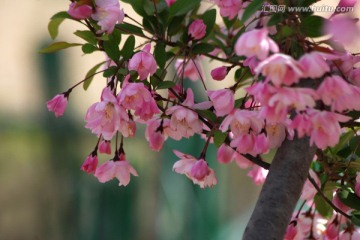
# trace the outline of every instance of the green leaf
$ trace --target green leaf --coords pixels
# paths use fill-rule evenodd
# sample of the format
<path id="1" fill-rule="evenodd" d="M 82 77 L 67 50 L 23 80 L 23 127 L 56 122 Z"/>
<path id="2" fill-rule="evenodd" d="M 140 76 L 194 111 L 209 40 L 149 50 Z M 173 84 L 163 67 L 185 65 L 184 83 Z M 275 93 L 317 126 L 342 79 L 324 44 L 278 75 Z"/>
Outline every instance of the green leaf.
<path id="1" fill-rule="evenodd" d="M 343 203 L 351 208 L 358 210 L 360 210 L 360 198 L 354 193 L 350 192 L 346 190 L 342 190 L 339 195 L 338 195 L 340 199 Z"/>
<path id="2" fill-rule="evenodd" d="M 182 15 L 180 16 L 174 17 L 170 22 L 167 29 L 169 37 L 170 36 L 174 36 L 176 34 L 182 29 L 183 25 L 182 23 L 183 23 L 185 16 L 186 15 Z"/>
<path id="3" fill-rule="evenodd" d="M 87 43 L 82 46 L 82 50 L 85 54 L 89 54 L 95 51 L 100 50 L 98 48 L 91 44 Z"/>
<path id="4" fill-rule="evenodd" d="M 111 77 L 117 73 L 118 69 L 118 67 L 116 66 L 112 66 L 110 67 L 103 72 L 103 77 L 107 78 Z"/>
<path id="5" fill-rule="evenodd" d="M 277 14 L 273 14 L 270 18 L 267 24 L 267 26 L 273 26 L 279 24 L 281 21 L 282 23 L 283 18 L 283 14 L 281 13 L 275 13 Z"/>
<path id="6" fill-rule="evenodd" d="M 214 113 L 213 111 L 207 110 L 197 110 L 198 114 L 207 119 L 213 122 L 216 122 L 217 118 L 217 117 Z"/>
<path id="7" fill-rule="evenodd" d="M 203 54 L 208 53 L 214 50 L 216 48 L 212 45 L 207 43 L 201 43 L 194 45 L 192 48 L 192 53 L 195 54 Z"/>
<path id="8" fill-rule="evenodd" d="M 206 26 L 206 33 L 205 37 L 206 37 L 211 33 L 212 33 L 216 19 L 216 10 L 214 9 L 212 9 L 207 11 L 199 18 L 201 18 Z"/>
<path id="9" fill-rule="evenodd" d="M 166 45 L 162 42 L 158 42 L 155 47 L 154 52 L 154 56 L 157 63 L 160 68 L 164 68 L 166 63 L 166 51 L 165 49 Z"/>
<path id="10" fill-rule="evenodd" d="M 67 12 L 63 11 L 61 12 L 59 12 L 52 16 L 50 21 L 48 25 L 48 31 L 52 39 L 55 39 L 57 36 L 59 31 L 59 27 L 64 20 L 67 19 L 71 19 L 70 15 Z"/>
<path id="11" fill-rule="evenodd" d="M 120 31 L 120 33 L 127 34 L 134 34 L 140 36 L 145 36 L 141 28 L 131 24 L 126 23 L 122 23 L 117 25 L 117 29 L 121 30 Z"/>
<path id="12" fill-rule="evenodd" d="M 216 130 L 214 133 L 214 143 L 217 148 L 219 148 L 224 142 L 225 141 L 228 134 L 225 132 L 219 131 L 221 130 Z"/>
<path id="13" fill-rule="evenodd" d="M 332 216 L 333 210 L 331 206 L 325 201 L 323 197 L 318 194 L 316 194 L 314 198 L 315 205 L 316 209 L 322 216 L 326 218 L 330 218 Z"/>
<path id="14" fill-rule="evenodd" d="M 145 10 L 144 11 L 145 4 L 145 0 L 123 0 L 123 2 L 129 3 L 132 7 L 136 13 L 137 13 L 141 16 L 143 17 L 148 15 L 147 14 Z"/>
<path id="15" fill-rule="evenodd" d="M 97 40 L 96 37 L 93 32 L 86 30 L 87 31 L 83 31 L 77 30 L 79 31 L 74 32 L 75 35 L 83 39 L 84 40 L 88 43 L 93 44 L 91 45 L 95 45 L 97 44 Z"/>
<path id="16" fill-rule="evenodd" d="M 359 226 L 360 226 L 360 214 L 355 214 L 357 215 L 353 214 L 351 217 L 351 222 L 356 225 Z"/>
<path id="17" fill-rule="evenodd" d="M 114 30 L 112 34 L 110 35 L 109 36 L 109 40 L 103 42 L 103 46 L 106 53 L 112 60 L 116 62 L 119 61 L 120 57 L 120 53 L 119 46 L 121 39 L 121 34 L 118 30 Z"/>
<path id="18" fill-rule="evenodd" d="M 170 81 L 161 81 L 163 82 L 159 82 L 157 85 L 157 89 L 164 89 L 173 88 L 176 84 L 174 82 Z"/>
<path id="19" fill-rule="evenodd" d="M 76 46 L 80 46 L 83 44 L 74 43 L 60 42 L 56 42 L 49 45 L 49 46 L 42 49 L 37 52 L 40 53 L 51 53 L 64 49 Z"/>
<path id="20" fill-rule="evenodd" d="M 121 51 L 121 55 L 123 56 L 124 60 L 127 60 L 131 58 L 134 52 L 135 43 L 135 39 L 134 35 L 130 35 L 127 39 Z"/>
<path id="21" fill-rule="evenodd" d="M 96 65 L 88 71 L 85 77 L 86 80 L 83 83 L 83 89 L 86 90 L 87 90 L 91 83 L 94 77 L 96 72 L 100 66 L 104 64 L 107 61 L 104 61 Z"/>
<path id="22" fill-rule="evenodd" d="M 313 15 L 303 18 L 300 27 L 301 29 L 307 36 L 312 37 L 319 37 L 323 35 L 322 29 L 323 27 L 323 25 L 326 20 L 325 18 L 318 16 Z"/>
<path id="23" fill-rule="evenodd" d="M 348 131 L 350 132 L 347 132 L 341 135 L 339 142 L 339 143 L 332 148 L 332 152 L 336 153 L 340 151 L 340 150 L 344 148 L 344 146 L 348 144 L 350 140 L 354 135 L 354 132 L 352 131 Z"/>
<path id="24" fill-rule="evenodd" d="M 253 14 L 255 14 L 257 10 L 258 10 L 263 6 L 264 0 L 254 0 L 246 7 L 241 20 L 244 24 Z"/>
<path id="25" fill-rule="evenodd" d="M 174 4 L 170 6 L 169 11 L 169 15 L 172 16 L 178 16 L 183 15 L 191 11 L 200 5 L 200 0 L 179 0 L 174 3 Z"/>

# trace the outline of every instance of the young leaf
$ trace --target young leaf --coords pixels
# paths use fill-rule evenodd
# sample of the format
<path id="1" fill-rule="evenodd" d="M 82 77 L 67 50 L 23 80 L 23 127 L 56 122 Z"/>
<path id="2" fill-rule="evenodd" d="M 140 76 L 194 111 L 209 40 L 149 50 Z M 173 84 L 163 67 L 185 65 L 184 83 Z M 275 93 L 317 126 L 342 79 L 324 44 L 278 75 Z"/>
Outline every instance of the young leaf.
<path id="1" fill-rule="evenodd" d="M 66 19 L 72 19 L 70 15 L 67 12 L 63 11 L 61 12 L 59 12 L 51 17 L 51 19 L 48 25 L 48 31 L 52 39 L 54 39 L 57 37 L 60 24 Z"/>
<path id="2" fill-rule="evenodd" d="M 88 71 L 85 77 L 86 80 L 83 83 L 83 89 L 86 90 L 87 90 L 91 83 L 94 77 L 96 72 L 100 66 L 104 64 L 107 61 L 104 61 L 96 65 Z"/>
<path id="3" fill-rule="evenodd" d="M 214 132 L 214 143 L 217 148 L 218 148 L 222 145 L 225 140 L 227 136 L 227 133 L 225 132 L 223 132 L 219 130 L 218 130 Z"/>
<path id="4" fill-rule="evenodd" d="M 303 19 L 302 18 L 301 26 L 300 26 L 302 31 L 308 36 L 311 37 L 319 37 L 323 35 L 322 30 L 323 25 L 326 20 L 325 18 L 318 16 L 311 15 Z"/>
<path id="5" fill-rule="evenodd" d="M 318 194 L 316 194 L 314 198 L 315 205 L 316 209 L 322 216 L 326 218 L 330 218 L 333 212 L 333 210 L 331 206 L 323 199 L 323 197 Z"/>
<path id="6" fill-rule="evenodd" d="M 241 22 L 245 23 L 255 12 L 261 8 L 264 2 L 264 0 L 254 0 L 246 7 L 242 17 Z"/>
<path id="7" fill-rule="evenodd" d="M 169 11 L 169 15 L 173 17 L 174 16 L 178 16 L 183 15 L 189 12 L 194 9 L 200 4 L 200 0 L 181 0 L 177 1 L 173 4 L 170 7 Z"/>
<path id="8" fill-rule="evenodd" d="M 216 10 L 214 9 L 210 9 L 212 10 L 207 11 L 200 17 L 203 21 L 206 26 L 206 33 L 205 37 L 209 35 L 213 30 L 214 25 L 216 20 Z"/>
<path id="9" fill-rule="evenodd" d="M 171 81 L 162 81 L 163 82 L 159 82 L 157 85 L 157 89 L 166 89 L 171 88 L 175 86 L 175 83 Z"/>
<path id="10" fill-rule="evenodd" d="M 131 58 L 134 52 L 135 42 L 135 37 L 132 35 L 130 35 L 127 39 L 121 51 L 122 57 L 123 55 L 124 60 L 127 60 Z"/>
<path id="11" fill-rule="evenodd" d="M 37 52 L 40 53 L 51 53 L 64 49 L 76 46 L 79 46 L 83 44 L 74 43 L 60 42 L 56 42 L 49 45 L 49 46 L 42 49 Z"/>
<path id="12" fill-rule="evenodd" d="M 120 59 L 120 53 L 119 46 L 121 39 L 121 34 L 118 30 L 114 30 L 112 34 L 110 35 L 109 36 L 109 40 L 103 42 L 103 46 L 106 53 L 109 57 L 110 58 L 116 62 Z"/>
<path id="13" fill-rule="evenodd" d="M 120 32 L 120 33 L 125 34 L 134 34 L 140 36 L 144 36 L 142 29 L 134 25 L 126 23 L 124 23 L 116 25 Z"/>
<path id="14" fill-rule="evenodd" d="M 89 54 L 93 52 L 98 50 L 98 48 L 91 44 L 87 43 L 82 46 L 82 50 L 85 54 Z"/>
<path id="15" fill-rule="evenodd" d="M 216 48 L 212 45 L 207 43 L 200 43 L 193 46 L 192 51 L 193 54 L 203 54 L 208 53 L 214 50 Z"/>
<path id="16" fill-rule="evenodd" d="M 77 30 L 79 31 L 74 32 L 75 35 L 81 38 L 87 42 L 88 43 L 93 44 L 91 45 L 95 45 L 97 44 L 97 40 L 96 37 L 93 32 L 89 31 L 85 30 L 87 31 L 83 31 Z"/>

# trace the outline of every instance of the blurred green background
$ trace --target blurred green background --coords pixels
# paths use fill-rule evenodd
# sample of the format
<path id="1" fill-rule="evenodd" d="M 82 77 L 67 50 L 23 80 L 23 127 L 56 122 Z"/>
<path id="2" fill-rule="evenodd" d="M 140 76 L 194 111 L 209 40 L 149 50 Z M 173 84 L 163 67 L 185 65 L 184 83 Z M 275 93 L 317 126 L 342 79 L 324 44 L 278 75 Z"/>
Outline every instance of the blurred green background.
<path id="1" fill-rule="evenodd" d="M 104 80 L 99 77 L 86 93 L 81 87 L 73 92 L 70 98 L 70 103 L 64 117 L 57 119 L 46 108 L 46 101 L 84 77 L 88 69 L 105 58 L 102 54 L 91 56 L 82 56 L 79 48 L 67 50 L 60 54 L 38 55 L 37 50 L 51 42 L 47 32 L 48 19 L 56 12 L 67 9 L 69 1 L 29 0 L 0 0 L 0 53 L 0 154 L 0 239 L 20 240 L 39 239 L 82 239 L 87 240 L 110 239 L 239 239 L 254 206 L 259 189 L 246 175 L 246 171 L 240 169 L 233 163 L 222 167 L 215 160 L 215 147 L 208 149 L 208 160 L 212 168 L 216 170 L 219 182 L 213 189 L 201 189 L 193 184 L 184 176 L 172 172 L 172 166 L 177 159 L 172 152 L 174 148 L 189 154 L 199 155 L 204 141 L 198 137 L 194 137 L 187 141 L 178 142 L 169 140 L 161 153 L 152 152 L 144 139 L 144 128 L 139 127 L 136 139 L 126 140 L 125 147 L 128 159 L 138 172 L 140 177 L 132 177 L 130 184 L 126 188 L 117 186 L 117 179 L 102 185 L 92 176 L 80 171 L 81 164 L 92 150 L 97 140 L 84 126 L 83 116 L 90 104 L 98 100 Z M 58 39 L 62 41 L 80 42 L 70 34 L 81 26 L 66 20 L 61 27 L 61 33 Z M 100 161 L 106 161 L 108 157 L 101 156 Z"/>

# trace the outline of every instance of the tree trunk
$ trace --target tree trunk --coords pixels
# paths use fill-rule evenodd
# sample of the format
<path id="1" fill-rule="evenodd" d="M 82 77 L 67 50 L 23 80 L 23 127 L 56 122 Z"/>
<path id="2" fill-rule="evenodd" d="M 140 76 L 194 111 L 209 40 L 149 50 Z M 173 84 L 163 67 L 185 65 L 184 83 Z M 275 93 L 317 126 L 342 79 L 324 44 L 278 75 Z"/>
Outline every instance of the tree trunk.
<path id="1" fill-rule="evenodd" d="M 243 235 L 243 240 L 283 240 L 288 225 L 297 202 L 300 196 L 302 188 L 307 177 L 310 165 L 316 150 L 315 146 L 309 147 L 309 138 L 303 138 L 299 139 L 295 137 L 292 141 L 286 140 L 278 150 L 270 167 L 268 175 L 261 192 L 253 213 Z"/>

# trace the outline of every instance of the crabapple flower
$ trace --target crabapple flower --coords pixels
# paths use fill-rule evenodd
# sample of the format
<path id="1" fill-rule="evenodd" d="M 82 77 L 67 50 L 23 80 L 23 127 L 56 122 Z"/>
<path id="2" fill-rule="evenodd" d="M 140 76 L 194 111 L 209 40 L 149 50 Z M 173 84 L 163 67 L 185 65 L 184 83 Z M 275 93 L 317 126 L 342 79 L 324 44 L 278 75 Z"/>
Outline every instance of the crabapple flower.
<path id="1" fill-rule="evenodd" d="M 188 29 L 188 33 L 193 39 L 198 40 L 202 39 L 206 34 L 206 30 L 207 26 L 204 23 L 202 19 L 198 19 L 194 21 L 193 21 L 190 25 Z"/>
<path id="2" fill-rule="evenodd" d="M 235 101 L 234 99 L 234 95 L 232 91 L 228 89 L 219 89 L 221 90 L 211 91 L 207 91 L 207 93 L 215 109 L 215 114 L 220 117 L 228 114 L 233 110 Z"/>
<path id="3" fill-rule="evenodd" d="M 222 144 L 217 151 L 217 159 L 219 163 L 225 164 L 229 163 L 234 159 L 234 155 L 235 151 L 230 147 L 225 144 Z"/>
<path id="4" fill-rule="evenodd" d="M 360 239 L 360 230 L 358 229 L 351 229 L 351 227 L 348 227 L 350 228 L 345 230 L 341 232 L 340 231 L 339 240 L 355 240 Z"/>
<path id="5" fill-rule="evenodd" d="M 162 148 L 165 141 L 167 137 L 165 133 L 164 134 L 164 129 L 169 127 L 169 123 L 167 119 L 154 119 L 154 118 L 145 123 L 147 124 L 146 128 L 145 135 L 146 138 L 149 143 L 151 149 L 156 151 L 160 151 Z M 168 126 L 165 126 L 166 122 Z"/>
<path id="6" fill-rule="evenodd" d="M 331 35 L 333 40 L 337 41 L 345 45 L 353 43 L 356 38 L 357 40 L 360 35 L 360 30 L 357 25 L 357 19 L 352 18 L 348 16 L 342 16 L 338 15 L 333 17 L 330 20 L 325 22 L 324 28 L 324 32 Z"/>
<path id="7" fill-rule="evenodd" d="M 151 76 L 156 72 L 157 66 L 157 64 L 153 56 L 150 52 L 151 44 L 147 44 L 141 51 L 133 55 L 133 56 L 129 61 L 128 69 L 131 70 L 135 70 L 139 75 L 139 79 L 141 80 L 145 80 L 150 74 Z"/>
<path id="8" fill-rule="evenodd" d="M 349 79 L 352 83 L 358 87 L 360 87 L 360 68 L 355 69 L 351 70 L 350 74 L 349 75 Z"/>
<path id="9" fill-rule="evenodd" d="M 135 115 L 139 116 L 142 120 L 146 121 L 151 118 L 152 118 L 154 114 L 161 113 L 155 101 L 150 92 L 143 83 L 126 83 L 123 87 L 118 96 L 118 101 L 124 108 L 128 109 L 135 110 Z"/>
<path id="10" fill-rule="evenodd" d="M 165 0 L 167 4 L 169 7 L 177 1 L 175 0 Z"/>
<path id="11" fill-rule="evenodd" d="M 228 67 L 224 66 L 216 68 L 211 71 L 211 75 L 214 80 L 216 80 L 220 81 L 224 79 L 228 73 Z"/>
<path id="12" fill-rule="evenodd" d="M 311 182 L 307 179 L 305 182 L 304 187 L 303 185 L 302 193 L 300 197 L 303 200 L 312 201 L 314 198 L 317 192 L 316 188 L 313 186 Z M 321 187 L 321 184 L 320 180 L 315 172 L 311 169 L 310 169 L 309 173 L 310 175 L 315 181 L 318 186 Z"/>
<path id="13" fill-rule="evenodd" d="M 85 127 L 91 129 L 93 133 L 97 134 L 98 138 L 101 134 L 104 140 L 110 140 L 116 132 L 120 129 L 120 125 L 125 121 L 129 120 L 128 114 L 126 112 L 124 108 L 119 105 L 116 98 L 110 88 L 104 88 L 101 97 L 101 102 L 95 103 L 88 108 L 85 118 L 86 123 Z"/>
<path id="14" fill-rule="evenodd" d="M 217 184 L 217 179 L 214 170 L 208 167 L 208 166 L 204 159 L 197 159 L 193 156 L 182 153 L 174 149 L 173 151 L 175 155 L 180 158 L 173 166 L 173 171 L 174 171 L 180 174 L 185 174 L 188 178 L 192 180 L 194 184 L 198 184 L 202 189 L 208 186 L 211 187 Z"/>
<path id="15" fill-rule="evenodd" d="M 254 165 L 250 171 L 248 172 L 247 176 L 249 176 L 253 180 L 256 185 L 261 185 L 265 180 L 267 176 L 268 172 L 269 171 L 257 165 Z"/>
<path id="16" fill-rule="evenodd" d="M 68 101 L 67 96 L 64 95 L 66 94 L 59 94 L 47 102 L 47 106 L 48 110 L 54 112 L 56 117 L 62 116 L 64 113 L 65 112 Z"/>
<path id="17" fill-rule="evenodd" d="M 352 209 L 346 205 L 341 201 L 339 197 L 339 193 L 337 192 L 336 192 L 332 200 L 332 203 L 338 208 L 342 211 L 346 213 L 347 212 Z"/>
<path id="18" fill-rule="evenodd" d="M 260 60 L 264 60 L 268 56 L 270 51 L 274 53 L 280 52 L 276 43 L 272 39 L 268 37 L 268 31 L 265 27 L 261 29 L 256 29 L 246 32 L 240 36 L 235 45 L 235 53 L 240 56 L 252 57 L 255 56 Z"/>
<path id="19" fill-rule="evenodd" d="M 288 225 L 287 230 L 284 237 L 284 240 L 294 240 L 298 232 L 296 225 L 297 225 L 296 222 L 297 221 L 293 221 Z"/>
<path id="20" fill-rule="evenodd" d="M 299 78 L 303 76 L 303 71 L 299 63 L 290 56 L 283 54 L 279 53 L 275 53 L 261 62 L 259 64 L 256 68 L 255 71 L 256 74 L 263 74 L 266 78 L 266 79 L 271 81 L 276 87 L 280 87 L 282 84 L 286 85 L 290 85 L 299 81 Z"/>
<path id="21" fill-rule="evenodd" d="M 326 239 L 331 240 L 336 239 L 338 237 L 340 225 L 339 227 L 339 224 L 337 223 L 338 222 L 334 220 L 332 223 L 328 224 L 327 229 L 326 227 L 325 233 Z"/>
<path id="22" fill-rule="evenodd" d="M 127 186 L 130 181 L 130 177 L 131 173 L 134 176 L 138 176 L 137 172 L 136 171 L 125 158 L 125 154 L 120 154 L 119 159 L 116 159 L 107 161 L 97 168 L 94 175 L 97 179 L 98 177 L 99 182 L 104 183 L 111 180 L 111 179 L 116 178 L 119 180 L 119 186 Z"/>
<path id="23" fill-rule="evenodd" d="M 111 154 L 111 142 L 106 140 L 102 140 L 99 145 L 99 151 L 100 153 Z"/>
<path id="24" fill-rule="evenodd" d="M 184 60 L 182 59 L 177 59 L 175 63 L 175 67 L 177 72 L 178 77 L 183 78 L 187 78 L 193 81 L 196 81 L 202 78 L 203 74 L 201 66 L 197 59 L 188 59 L 184 64 Z"/>
<path id="25" fill-rule="evenodd" d="M 98 21 L 98 25 L 102 28 L 100 32 L 105 32 L 109 34 L 111 34 L 113 31 L 115 27 L 116 23 L 120 23 L 123 21 L 124 17 L 124 13 L 123 9 L 120 9 L 120 4 L 118 0 L 95 0 L 96 8 L 96 9 L 95 13 L 90 16 L 96 21 Z"/>
<path id="26" fill-rule="evenodd" d="M 270 149 L 274 149 L 280 147 L 282 143 L 285 139 L 286 135 L 286 129 L 284 125 L 280 123 L 277 124 L 267 123 L 265 128 L 267 135 L 268 140 L 269 138 L 269 147 Z"/>
<path id="27" fill-rule="evenodd" d="M 69 7 L 68 13 L 72 18 L 80 20 L 89 18 L 91 16 L 92 12 L 92 8 L 91 6 L 86 4 L 78 5 L 78 3 L 76 2 L 72 2 Z"/>
<path id="28" fill-rule="evenodd" d="M 325 73 L 331 70 L 329 66 L 326 62 L 324 58 L 328 55 L 330 56 L 329 54 L 325 55 L 326 54 L 314 51 L 313 52 L 307 53 L 302 56 L 298 61 L 303 70 L 303 77 L 315 78 L 319 78 L 320 77 Z"/>
<path id="29" fill-rule="evenodd" d="M 93 153 L 88 156 L 83 164 L 82 163 L 81 170 L 89 174 L 92 173 L 94 173 L 97 167 L 98 163 L 98 158 L 96 153 Z"/>
<path id="30" fill-rule="evenodd" d="M 341 130 L 339 122 L 346 122 L 352 118 L 342 115 L 331 112 L 325 111 L 320 111 L 313 109 L 308 111 L 312 127 L 310 135 L 310 145 L 314 144 L 321 149 L 325 149 L 326 147 L 333 146 L 337 144 L 339 140 L 339 136 L 341 135 Z"/>
<path id="31" fill-rule="evenodd" d="M 229 19 L 230 20 L 236 17 L 238 14 L 240 10 L 242 5 L 242 1 L 238 0 L 214 0 L 215 4 L 217 4 L 220 9 L 220 15 L 223 17 L 228 17 Z"/>
<path id="32" fill-rule="evenodd" d="M 188 109 L 194 107 L 194 96 L 192 91 L 189 87 L 187 91 L 187 96 L 185 100 L 182 105 L 185 106 L 178 106 L 180 105 L 170 107 L 166 111 L 166 115 L 171 115 L 170 124 L 170 128 L 178 135 L 182 137 L 188 138 L 192 136 L 196 133 L 200 133 L 202 130 L 202 123 L 198 117 L 198 114 L 192 110 Z"/>
<path id="33" fill-rule="evenodd" d="M 357 173 L 357 174 L 355 186 L 355 191 L 356 195 L 360 197 L 360 172 Z"/>

